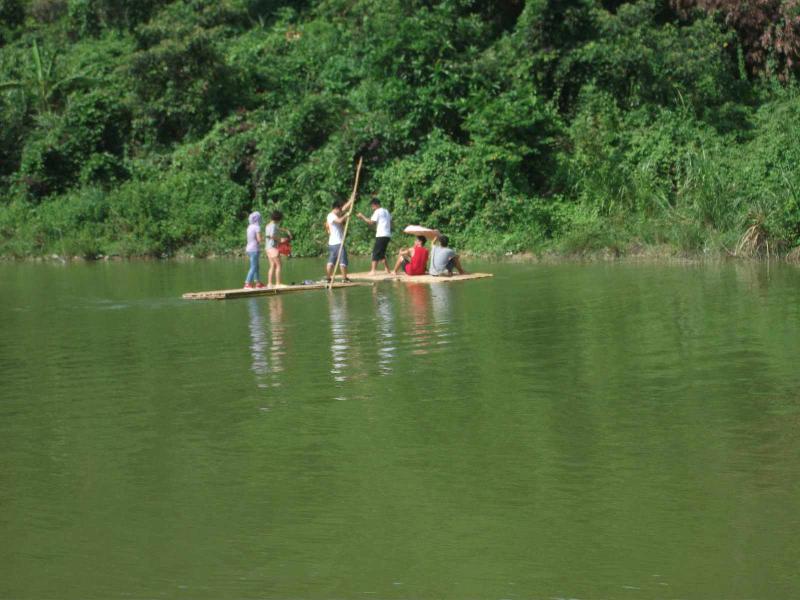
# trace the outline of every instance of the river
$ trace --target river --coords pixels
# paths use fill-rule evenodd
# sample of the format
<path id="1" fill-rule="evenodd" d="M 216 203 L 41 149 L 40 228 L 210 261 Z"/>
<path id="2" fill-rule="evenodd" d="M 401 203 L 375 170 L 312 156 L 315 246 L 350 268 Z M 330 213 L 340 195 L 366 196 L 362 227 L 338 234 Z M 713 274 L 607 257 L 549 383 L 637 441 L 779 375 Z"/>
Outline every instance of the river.
<path id="1" fill-rule="evenodd" d="M 184 302 L 181 293 L 239 285 L 247 269 L 240 260 L 0 264 L 0 599 L 227 598 L 567 599 L 800 598 L 800 268 L 771 264 L 467 264 L 468 268 L 493 271 L 494 279 L 435 285 L 381 283 L 374 286 L 228 301 Z M 292 259 L 285 267 L 285 281 L 319 276 L 321 261 Z"/>

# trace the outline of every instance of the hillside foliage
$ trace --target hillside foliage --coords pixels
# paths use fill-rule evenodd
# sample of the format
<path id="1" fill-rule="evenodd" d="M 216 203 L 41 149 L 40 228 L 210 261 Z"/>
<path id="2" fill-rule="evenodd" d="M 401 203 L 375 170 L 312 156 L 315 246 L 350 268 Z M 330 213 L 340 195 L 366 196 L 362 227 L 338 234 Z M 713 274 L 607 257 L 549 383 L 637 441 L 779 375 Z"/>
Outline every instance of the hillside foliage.
<path id="1" fill-rule="evenodd" d="M 23 256 L 57 253 L 70 256 L 207 254 L 241 251 L 247 213 L 282 209 L 299 254 L 316 255 L 326 244 L 322 221 L 332 200 L 348 196 L 357 156 L 365 157 L 360 209 L 374 193 L 394 214 L 395 224 L 418 223 L 447 231 L 458 248 L 487 253 L 552 250 L 569 253 L 663 245 L 677 252 L 752 254 L 789 251 L 800 243 L 800 5 L 794 0 L 636 0 L 0 0 L 0 255 Z M 355 249 L 367 249 L 370 231 L 353 226 Z"/>

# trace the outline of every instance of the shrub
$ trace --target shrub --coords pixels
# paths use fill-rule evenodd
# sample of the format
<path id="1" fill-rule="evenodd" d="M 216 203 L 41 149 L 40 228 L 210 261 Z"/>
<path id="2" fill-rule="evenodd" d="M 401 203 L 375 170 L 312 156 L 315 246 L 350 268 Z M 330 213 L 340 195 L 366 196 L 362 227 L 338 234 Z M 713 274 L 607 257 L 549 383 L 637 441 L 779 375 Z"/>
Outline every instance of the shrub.
<path id="1" fill-rule="evenodd" d="M 109 195 L 110 249 L 123 254 L 173 254 L 181 248 L 195 243 L 209 236 L 218 240 L 220 247 L 231 248 L 241 235 L 239 228 L 251 206 L 246 191 L 234 183 L 220 179 L 206 172 L 176 171 L 154 180 L 128 182 Z"/>
<path id="2" fill-rule="evenodd" d="M 155 140 L 163 144 L 175 143 L 188 135 L 196 136 L 207 131 L 215 120 L 222 118 L 237 106 L 240 95 L 235 72 L 226 65 L 209 34 L 202 31 L 196 31 L 179 39 L 168 39 L 149 49 L 137 52 L 131 60 L 130 75 L 135 96 L 134 112 L 139 126 L 155 133 Z"/>
<path id="3" fill-rule="evenodd" d="M 538 95 L 531 84 L 527 82 L 486 101 L 483 105 L 479 104 L 466 120 L 465 127 L 474 143 L 481 146 L 480 150 L 506 177 L 517 177 L 529 185 L 522 189 L 528 191 L 547 188 L 547 182 L 555 164 L 555 150 L 557 138 L 561 133 L 561 124 L 555 110 Z"/>
<path id="4" fill-rule="evenodd" d="M 67 14 L 68 9 L 67 0 L 31 0 L 27 8 L 27 12 L 36 20 L 43 23 L 52 23 L 59 19 L 63 16 Z"/>
<path id="5" fill-rule="evenodd" d="M 12 29 L 18 27 L 23 23 L 25 16 L 25 9 L 21 0 L 0 0 L 0 28 L 8 28 Z"/>
<path id="6" fill-rule="evenodd" d="M 98 35 L 103 29 L 132 30 L 139 24 L 147 22 L 154 13 L 162 6 L 169 4 L 169 0 L 69 0 L 68 9 L 68 20 L 71 31 L 79 37 Z"/>
<path id="7" fill-rule="evenodd" d="M 699 9 L 712 14 L 718 12 L 722 14 L 724 22 L 736 32 L 744 50 L 744 55 L 749 72 L 755 74 L 767 74 L 774 72 L 784 79 L 800 69 L 800 4 L 795 0 L 784 1 L 778 0 L 759 0 L 748 2 L 741 2 L 737 0 L 671 0 L 671 3 L 686 20 L 691 18 L 693 9 Z"/>
<path id="8" fill-rule="evenodd" d="M 72 96 L 63 115 L 51 116 L 24 148 L 21 161 L 20 173 L 31 197 L 38 200 L 50 194 L 62 192 L 76 183 L 82 172 L 86 183 L 94 181 L 109 183 L 125 177 L 121 159 L 130 126 L 130 116 L 126 107 L 102 91 L 97 90 L 89 94 Z M 101 168 L 99 163 L 101 159 L 105 166 Z"/>

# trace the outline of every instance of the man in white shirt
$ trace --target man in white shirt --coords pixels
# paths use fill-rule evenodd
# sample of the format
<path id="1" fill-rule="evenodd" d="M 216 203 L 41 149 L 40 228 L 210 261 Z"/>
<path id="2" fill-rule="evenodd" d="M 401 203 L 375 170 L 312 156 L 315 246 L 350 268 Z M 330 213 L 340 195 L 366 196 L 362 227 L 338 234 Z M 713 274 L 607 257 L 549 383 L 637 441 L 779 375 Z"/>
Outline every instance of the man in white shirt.
<path id="1" fill-rule="evenodd" d="M 353 197 L 345 203 L 338 200 L 333 202 L 331 211 L 327 216 L 325 226 L 329 235 L 328 244 L 328 257 L 326 266 L 327 280 L 330 281 L 333 275 L 333 271 L 341 248 L 341 257 L 339 263 L 343 277 L 343 281 L 349 282 L 347 267 L 348 267 L 348 259 L 346 248 L 342 247 L 343 237 L 343 225 L 347 219 L 348 212 L 352 206 L 354 199 Z"/>
<path id="2" fill-rule="evenodd" d="M 373 212 L 370 219 L 360 212 L 357 213 L 358 218 L 365 222 L 368 226 L 376 227 L 376 236 L 372 254 L 372 258 L 370 275 L 375 275 L 378 262 L 383 261 L 386 272 L 390 273 L 388 261 L 386 258 L 386 253 L 391 237 L 391 215 L 387 209 L 381 207 L 380 201 L 377 197 L 373 197 L 370 204 L 372 208 Z"/>

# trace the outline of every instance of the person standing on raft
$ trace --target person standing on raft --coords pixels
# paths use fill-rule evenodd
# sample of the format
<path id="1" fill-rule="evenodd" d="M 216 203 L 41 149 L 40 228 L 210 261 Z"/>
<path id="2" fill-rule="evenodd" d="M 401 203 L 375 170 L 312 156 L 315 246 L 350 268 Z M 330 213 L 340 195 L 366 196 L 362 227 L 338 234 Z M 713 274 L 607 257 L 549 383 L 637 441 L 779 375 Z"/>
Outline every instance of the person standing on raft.
<path id="1" fill-rule="evenodd" d="M 381 207 L 381 203 L 377 197 L 373 197 L 370 203 L 373 211 L 370 219 L 360 212 L 357 213 L 358 218 L 371 227 L 376 227 L 376 235 L 372 253 L 372 258 L 370 275 L 376 274 L 377 266 L 379 262 L 383 261 L 386 273 L 390 273 L 389 265 L 386 256 L 386 252 L 391 239 L 391 215 L 387 209 Z"/>
<path id="2" fill-rule="evenodd" d="M 406 274 L 410 276 L 421 275 L 425 274 L 427 262 L 429 254 L 427 249 L 425 248 L 426 238 L 420 234 L 416 239 L 413 247 L 401 249 L 392 274 L 397 275 L 398 269 L 402 266 Z"/>
<path id="3" fill-rule="evenodd" d="M 261 215 L 257 210 L 249 215 L 248 219 L 249 223 L 246 232 L 246 237 L 247 243 L 246 248 L 246 252 L 249 258 L 250 266 L 244 285 L 244 289 L 261 288 L 265 286 L 260 282 L 259 263 L 260 245 L 262 241 L 260 232 L 261 226 Z"/>
<path id="4" fill-rule="evenodd" d="M 267 286 L 272 288 L 274 276 L 274 288 L 281 287 L 280 277 L 282 268 L 280 254 L 278 247 L 281 242 L 291 238 L 291 234 L 287 229 L 278 227 L 284 217 L 281 212 L 276 210 L 271 213 L 271 222 L 265 227 L 266 251 L 270 266 L 268 273 L 268 279 Z M 280 235 L 282 231 L 286 237 Z"/>
<path id="5" fill-rule="evenodd" d="M 328 244 L 328 257 L 326 267 L 327 281 L 330 282 L 333 275 L 333 270 L 341 251 L 341 255 L 339 262 L 344 282 L 349 282 L 348 273 L 348 258 L 346 249 L 343 245 L 343 224 L 347 220 L 348 212 L 354 203 L 355 197 L 353 196 L 347 202 L 343 203 L 339 200 L 333 202 L 331 211 L 327 216 L 325 226 L 329 235 Z"/>

